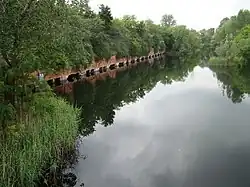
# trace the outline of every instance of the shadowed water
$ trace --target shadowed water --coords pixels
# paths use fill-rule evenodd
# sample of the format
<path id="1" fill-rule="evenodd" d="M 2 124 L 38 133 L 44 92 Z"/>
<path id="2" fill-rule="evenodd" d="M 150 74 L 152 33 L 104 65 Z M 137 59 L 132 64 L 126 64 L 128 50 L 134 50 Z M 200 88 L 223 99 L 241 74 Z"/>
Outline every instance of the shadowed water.
<path id="1" fill-rule="evenodd" d="M 80 159 L 74 170 L 78 177 L 78 186 L 83 181 L 86 187 L 250 187 L 250 181 L 250 101 L 243 90 L 239 91 L 237 101 L 241 98 L 239 102 L 234 102 L 236 97 L 232 89 L 224 85 L 230 85 L 230 81 L 216 80 L 223 75 L 215 71 L 213 72 L 208 68 L 190 67 L 183 70 L 179 68 L 165 66 L 159 69 L 160 64 L 149 68 L 156 69 L 158 79 L 152 69 L 145 68 L 150 72 L 147 78 L 145 69 L 140 73 L 140 68 L 120 73 L 117 78 L 98 82 L 94 86 L 86 83 L 80 83 L 74 86 L 74 98 L 78 106 L 82 106 L 82 123 L 88 126 L 81 133 L 90 136 L 83 137 L 83 142 L 80 146 L 80 153 L 88 156 L 86 160 Z M 227 76 L 225 80 L 231 80 Z M 222 94 L 226 92 L 232 94 Z"/>

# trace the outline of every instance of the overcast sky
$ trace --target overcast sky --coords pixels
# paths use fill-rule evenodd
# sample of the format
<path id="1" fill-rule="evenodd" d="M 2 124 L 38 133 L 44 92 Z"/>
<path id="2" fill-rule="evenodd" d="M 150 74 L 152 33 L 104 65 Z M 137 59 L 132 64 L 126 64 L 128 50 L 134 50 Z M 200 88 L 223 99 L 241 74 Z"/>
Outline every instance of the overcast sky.
<path id="1" fill-rule="evenodd" d="M 165 14 L 173 14 L 178 24 L 186 25 L 190 28 L 199 29 L 215 27 L 219 25 L 220 20 L 225 17 L 230 16 L 236 14 L 241 9 L 250 9 L 250 0 L 150 0 L 90 0 L 90 4 L 95 11 L 99 4 L 104 4 L 110 6 L 114 17 L 121 17 L 128 14 L 131 15 L 136 15 L 137 18 L 141 20 L 150 19 L 154 21 L 155 23 L 159 23 L 162 15 Z"/>

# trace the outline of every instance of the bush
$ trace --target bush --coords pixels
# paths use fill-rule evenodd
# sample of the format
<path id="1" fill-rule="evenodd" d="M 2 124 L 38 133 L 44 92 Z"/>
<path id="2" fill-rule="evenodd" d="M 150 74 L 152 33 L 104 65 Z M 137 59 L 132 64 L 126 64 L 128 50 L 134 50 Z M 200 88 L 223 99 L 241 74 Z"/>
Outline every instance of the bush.
<path id="1" fill-rule="evenodd" d="M 211 57 L 209 60 L 209 64 L 214 65 L 225 65 L 227 61 L 226 58 L 220 57 Z"/>
<path id="2" fill-rule="evenodd" d="M 38 180 L 42 173 L 42 169 L 48 166 L 57 165 L 60 163 L 64 152 L 70 149 L 74 149 L 78 126 L 78 117 L 79 111 L 62 99 L 51 96 L 47 97 L 42 95 L 36 95 L 33 100 L 29 109 L 29 113 L 24 121 L 10 126 L 7 132 L 7 136 L 5 140 L 1 140 L 0 144 L 1 148 L 0 157 L 0 165 L 1 169 L 0 182 L 0 187 L 19 186 L 25 187 L 34 186 L 34 181 Z"/>

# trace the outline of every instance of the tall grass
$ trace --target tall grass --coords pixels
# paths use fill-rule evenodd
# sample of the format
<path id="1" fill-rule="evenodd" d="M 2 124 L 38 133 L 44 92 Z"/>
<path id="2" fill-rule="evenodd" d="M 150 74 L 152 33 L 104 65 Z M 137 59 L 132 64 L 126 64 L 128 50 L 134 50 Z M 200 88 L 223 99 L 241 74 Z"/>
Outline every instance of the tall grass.
<path id="1" fill-rule="evenodd" d="M 42 173 L 42 169 L 48 165 L 57 165 L 60 163 L 65 150 L 73 149 L 77 134 L 78 124 L 78 110 L 74 108 L 62 99 L 51 96 L 48 97 L 37 95 L 31 103 L 26 119 L 20 123 L 14 124 L 9 127 L 6 138 L 0 142 L 1 151 L 0 154 L 0 187 L 31 187 L 35 185 L 34 182 L 39 179 Z"/>

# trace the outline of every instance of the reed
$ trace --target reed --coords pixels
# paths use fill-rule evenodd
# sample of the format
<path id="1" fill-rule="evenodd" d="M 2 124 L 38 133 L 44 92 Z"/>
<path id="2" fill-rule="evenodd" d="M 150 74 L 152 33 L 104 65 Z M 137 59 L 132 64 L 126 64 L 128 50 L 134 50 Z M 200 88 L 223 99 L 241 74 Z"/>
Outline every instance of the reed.
<path id="1" fill-rule="evenodd" d="M 48 96 L 36 95 L 30 105 L 28 114 L 23 121 L 10 126 L 7 130 L 7 135 L 0 143 L 1 150 L 0 155 L 0 187 L 31 187 L 35 185 L 35 181 L 39 180 L 42 174 L 43 168 L 50 166 L 60 165 L 63 155 L 67 150 L 74 149 L 78 128 L 78 121 L 79 111 L 62 99 L 53 96 L 47 97 Z"/>

